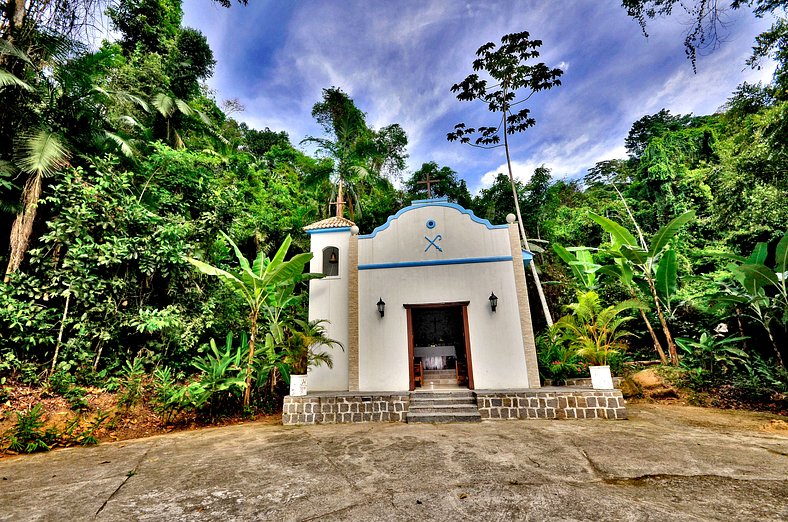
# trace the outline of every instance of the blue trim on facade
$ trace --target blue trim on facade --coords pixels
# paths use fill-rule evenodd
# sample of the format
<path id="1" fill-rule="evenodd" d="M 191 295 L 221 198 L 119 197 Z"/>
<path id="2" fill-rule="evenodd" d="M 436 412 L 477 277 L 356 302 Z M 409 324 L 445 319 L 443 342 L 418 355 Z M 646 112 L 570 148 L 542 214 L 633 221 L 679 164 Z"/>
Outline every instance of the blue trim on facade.
<path id="1" fill-rule="evenodd" d="M 522 250 L 522 255 L 523 261 L 525 266 L 528 266 L 531 261 L 533 260 L 533 255 L 531 252 L 526 250 Z"/>
<path id="2" fill-rule="evenodd" d="M 351 229 L 351 227 L 336 227 L 338 228 L 315 229 L 306 231 L 308 235 L 325 233 L 342 232 L 349 232 Z"/>
<path id="3" fill-rule="evenodd" d="M 483 263 L 506 262 L 512 262 L 512 256 L 500 256 L 498 257 L 476 258 L 430 260 L 418 261 L 404 262 L 386 263 L 358 265 L 358 270 L 390 269 L 397 268 L 404 268 L 428 266 L 471 264 Z"/>
<path id="4" fill-rule="evenodd" d="M 398 218 L 405 213 L 414 210 L 428 206 L 452 208 L 460 212 L 469 216 L 473 222 L 486 226 L 489 230 L 498 229 L 506 229 L 509 225 L 493 225 L 487 220 L 476 216 L 472 211 L 461 206 L 455 203 L 449 203 L 446 198 L 436 198 L 434 199 L 413 201 L 411 205 L 400 210 L 392 216 L 389 216 L 386 223 L 374 229 L 371 234 L 363 235 L 358 235 L 359 239 L 370 239 L 375 237 L 376 235 L 389 227 L 392 221 Z"/>
<path id="5" fill-rule="evenodd" d="M 442 197 L 438 197 L 429 199 L 417 200 L 413 200 L 410 205 L 422 205 L 429 204 L 437 202 L 448 202 L 448 198 L 449 197 L 446 196 Z"/>

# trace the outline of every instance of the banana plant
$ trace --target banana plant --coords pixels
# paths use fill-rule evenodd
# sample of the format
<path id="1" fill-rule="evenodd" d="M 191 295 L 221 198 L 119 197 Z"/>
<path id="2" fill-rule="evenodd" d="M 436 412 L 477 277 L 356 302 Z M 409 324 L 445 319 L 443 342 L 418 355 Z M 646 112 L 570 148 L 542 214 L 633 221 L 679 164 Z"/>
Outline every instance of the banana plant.
<path id="1" fill-rule="evenodd" d="M 586 247 L 570 247 L 566 248 L 558 244 L 554 244 L 553 249 L 556 253 L 569 267 L 576 281 L 580 288 L 587 291 L 594 290 L 598 287 L 597 273 L 602 266 L 594 262 L 590 249 Z"/>
<path id="2" fill-rule="evenodd" d="M 303 274 L 304 269 L 314 255 L 310 253 L 298 254 L 286 261 L 285 257 L 293 239 L 288 235 L 272 259 L 268 259 L 261 251 L 252 264 L 247 260 L 238 247 L 226 233 L 222 232 L 222 236 L 232 246 L 241 270 L 231 272 L 190 257 L 185 259 L 206 275 L 215 276 L 247 304 L 249 311 L 250 330 L 248 355 L 246 367 L 246 388 L 244 394 L 244 407 L 248 407 L 250 403 L 252 372 L 255 353 L 255 344 L 260 316 L 267 304 L 270 305 L 272 298 L 283 288 L 291 288 L 297 281 L 321 277 L 321 274 Z M 273 309 L 269 306 L 266 310 L 270 316 Z"/>
<path id="3" fill-rule="evenodd" d="M 590 212 L 589 217 L 601 226 L 610 236 L 609 253 L 615 257 L 615 265 L 600 271 L 618 277 L 629 288 L 636 275 L 646 284 L 646 293 L 650 294 L 666 340 L 671 363 L 675 365 L 679 363 L 678 351 L 667 322 L 663 300 L 669 301 L 670 297 L 675 293 L 677 276 L 675 251 L 669 248 L 670 241 L 684 225 L 694 219 L 696 213 L 692 210 L 680 215 L 658 230 L 647 244 L 638 226 L 638 240 L 622 225 L 606 217 Z M 652 335 L 659 352 L 661 348 L 652 329 Z M 662 292 L 663 299 L 659 298 Z M 662 352 L 660 356 L 664 359 Z"/>
<path id="4" fill-rule="evenodd" d="M 788 326 L 788 254 L 788 232 L 778 242 L 775 252 L 775 264 L 772 269 L 765 264 L 768 256 L 768 243 L 758 242 L 748 258 L 729 256 L 735 260 L 726 266 L 736 284 L 723 283 L 721 292 L 712 297 L 712 301 L 724 304 L 732 304 L 743 307 L 748 311 L 747 315 L 763 326 L 768 336 L 774 353 L 781 366 L 785 367 L 784 359 L 772 330 L 772 324 L 776 321 L 784 327 Z"/>

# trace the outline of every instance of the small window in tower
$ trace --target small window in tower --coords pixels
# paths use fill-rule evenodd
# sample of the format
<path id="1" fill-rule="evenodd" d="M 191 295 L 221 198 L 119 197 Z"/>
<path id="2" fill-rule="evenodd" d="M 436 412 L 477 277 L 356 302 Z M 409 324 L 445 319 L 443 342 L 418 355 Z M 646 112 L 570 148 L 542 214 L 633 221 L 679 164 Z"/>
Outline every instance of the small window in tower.
<path id="1" fill-rule="evenodd" d="M 323 272 L 327 277 L 338 276 L 339 274 L 339 249 L 336 247 L 326 247 L 323 251 Z"/>

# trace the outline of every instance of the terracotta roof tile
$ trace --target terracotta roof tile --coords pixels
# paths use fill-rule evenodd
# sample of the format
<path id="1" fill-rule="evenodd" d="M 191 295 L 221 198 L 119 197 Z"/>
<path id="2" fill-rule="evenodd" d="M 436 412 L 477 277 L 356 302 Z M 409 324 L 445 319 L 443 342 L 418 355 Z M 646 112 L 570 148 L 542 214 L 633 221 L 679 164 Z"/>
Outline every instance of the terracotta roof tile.
<path id="1" fill-rule="evenodd" d="M 332 217 L 322 220 L 304 227 L 304 230 L 328 229 L 335 228 L 342 228 L 355 226 L 355 223 L 343 217 Z"/>

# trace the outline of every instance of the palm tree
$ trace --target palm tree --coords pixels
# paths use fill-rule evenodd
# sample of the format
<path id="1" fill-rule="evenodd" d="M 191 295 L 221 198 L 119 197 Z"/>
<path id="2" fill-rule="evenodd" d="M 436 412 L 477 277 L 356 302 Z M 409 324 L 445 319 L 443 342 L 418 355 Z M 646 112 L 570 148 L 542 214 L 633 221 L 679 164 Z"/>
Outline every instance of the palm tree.
<path id="1" fill-rule="evenodd" d="M 622 338 L 633 334 L 620 328 L 625 323 L 629 321 L 632 317 L 620 317 L 620 313 L 626 310 L 645 308 L 644 304 L 636 300 L 629 300 L 607 308 L 603 308 L 598 294 L 592 290 L 584 293 L 578 293 L 578 301 L 567 306 L 574 313 L 562 317 L 556 322 L 553 328 L 561 333 L 561 340 L 568 343 L 570 347 L 575 349 L 578 355 L 593 364 L 603 366 L 607 364 L 608 356 L 620 353 L 628 347 Z"/>
<path id="2" fill-rule="evenodd" d="M 0 170 L 23 179 L 19 211 L 10 232 L 10 254 L 5 280 L 19 268 L 27 250 L 45 180 L 69 166 L 74 151 L 85 153 L 118 150 L 125 155 L 132 155 L 131 145 L 118 129 L 123 121 L 134 120 L 130 117 L 112 119 L 108 107 L 116 103 L 119 96 L 133 100 L 137 97 L 107 91 L 96 85 L 97 76 L 101 76 L 104 64 L 112 59 L 111 53 L 104 51 L 71 57 L 79 48 L 73 41 L 48 35 L 40 35 L 38 48 L 40 56 L 36 62 L 7 41 L 0 40 L 0 55 L 14 59 L 6 62 L 8 69 L 0 69 L 0 94 L 10 103 L 11 111 L 0 115 L 1 128 L 6 142 L 5 150 L 0 151 Z"/>
<path id="3" fill-rule="evenodd" d="M 287 344 L 285 362 L 289 365 L 291 374 L 306 374 L 309 368 L 323 364 L 332 369 L 333 363 L 330 353 L 315 350 L 324 347 L 338 346 L 344 350 L 342 344 L 338 341 L 328 337 L 325 326 L 326 320 L 318 320 L 306 321 L 295 319 L 295 323 L 298 328 L 291 331 L 292 335 Z"/>
<path id="4" fill-rule="evenodd" d="M 312 114 L 322 126 L 329 138 L 307 137 L 301 143 L 315 143 L 319 154 L 332 159 L 334 163 L 332 201 L 336 197 L 337 209 L 337 216 L 342 216 L 345 194 L 349 196 L 351 217 L 362 212 L 359 203 L 363 185 L 369 184 L 374 185 L 382 176 L 395 175 L 405 167 L 407 137 L 399 125 L 393 124 L 376 131 L 367 126 L 364 113 L 356 107 L 352 99 L 338 88 L 323 89 L 323 101 L 314 104 Z"/>

